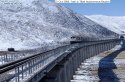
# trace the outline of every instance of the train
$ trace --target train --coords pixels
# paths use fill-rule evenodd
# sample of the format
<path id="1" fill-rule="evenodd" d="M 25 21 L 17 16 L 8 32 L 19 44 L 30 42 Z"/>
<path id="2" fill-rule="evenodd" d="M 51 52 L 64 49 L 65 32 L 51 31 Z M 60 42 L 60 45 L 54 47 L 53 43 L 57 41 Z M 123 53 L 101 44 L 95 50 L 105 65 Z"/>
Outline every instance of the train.
<path id="1" fill-rule="evenodd" d="M 97 38 L 85 37 L 73 36 L 72 35 L 70 42 L 71 44 L 76 43 L 88 42 L 97 40 Z"/>
<path id="2" fill-rule="evenodd" d="M 92 37 L 88 37 L 76 36 L 72 36 L 70 42 L 70 44 L 77 43 L 90 42 L 98 41 L 101 40 L 99 41 L 104 40 L 119 39 L 123 39 L 124 37 L 123 36 L 119 36 L 109 37 L 104 37 L 100 38 Z"/>

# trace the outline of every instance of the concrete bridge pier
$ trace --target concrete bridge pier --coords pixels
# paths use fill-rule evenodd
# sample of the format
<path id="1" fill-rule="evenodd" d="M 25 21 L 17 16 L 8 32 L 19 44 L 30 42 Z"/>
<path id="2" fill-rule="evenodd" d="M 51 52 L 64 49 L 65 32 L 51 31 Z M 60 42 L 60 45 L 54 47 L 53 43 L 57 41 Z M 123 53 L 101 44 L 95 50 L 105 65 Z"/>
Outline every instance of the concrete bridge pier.
<path id="1" fill-rule="evenodd" d="M 83 58 L 81 56 L 83 55 L 80 55 L 80 52 L 72 52 L 74 53 L 70 54 L 66 57 L 53 68 L 47 75 L 48 76 L 46 76 L 39 82 L 68 82 L 72 79 L 72 75 L 76 72 L 75 71 L 77 68 L 81 63 Z"/>
<path id="2" fill-rule="evenodd" d="M 42 78 L 40 82 L 70 82 L 70 80 L 74 77 L 72 77 L 75 73 L 75 72 L 80 65 L 81 63 L 82 62 L 86 59 L 96 55 L 100 53 L 108 50 L 112 48 L 117 44 L 119 44 L 119 42 L 111 41 L 113 42 L 97 43 L 99 44 L 88 45 L 81 48 L 76 49 L 71 52 L 72 53 L 67 53 L 67 56 L 63 58 L 64 59 L 60 62 L 58 62 L 58 64 L 48 73 L 47 74 L 44 78 Z"/>

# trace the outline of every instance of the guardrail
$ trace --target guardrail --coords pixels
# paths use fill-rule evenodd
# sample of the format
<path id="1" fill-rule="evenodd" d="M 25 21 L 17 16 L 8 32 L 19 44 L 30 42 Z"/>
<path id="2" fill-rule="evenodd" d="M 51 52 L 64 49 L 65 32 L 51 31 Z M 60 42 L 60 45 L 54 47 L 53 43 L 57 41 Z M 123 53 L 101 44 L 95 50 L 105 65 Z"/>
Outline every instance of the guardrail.
<path id="1" fill-rule="evenodd" d="M 87 46 L 96 44 L 107 43 L 115 41 L 120 41 L 118 42 L 122 41 L 118 39 L 114 39 L 112 40 L 99 41 L 95 42 L 81 43 L 69 45 L 60 47 L 43 53 L 38 54 L 24 58 L 7 64 L 0 66 L 0 82 L 21 82 L 30 81 L 30 79 L 32 79 L 37 73 L 41 72 L 40 76 L 43 77 L 59 62 L 66 56 L 69 55 L 64 53 L 69 53 L 73 51 L 84 47 Z"/>
<path id="2" fill-rule="evenodd" d="M 41 48 L 32 49 L 28 50 L 23 50 L 19 51 L 9 52 L 7 51 L 1 52 L 0 57 L 0 66 L 11 62 L 16 61 L 20 59 L 22 59 L 26 57 L 31 56 L 35 54 L 37 54 L 51 50 L 57 48 L 57 45 L 56 45 L 52 46 L 45 46 Z M 60 45 L 58 45 L 58 46 L 62 46 Z"/>
<path id="3" fill-rule="evenodd" d="M 71 48 L 71 45 L 67 45 L 67 46 L 60 47 L 53 50 L 52 50 L 42 53 L 27 57 L 23 59 L 18 60 L 10 63 L 5 64 L 1 66 L 0 67 L 0 80 L 1 82 L 3 81 L 18 82 L 23 82 L 23 80 L 27 78 L 24 77 L 27 77 L 32 74 L 36 72 L 38 70 L 42 68 L 42 69 L 46 66 L 51 62 L 61 55 L 62 53 Z"/>

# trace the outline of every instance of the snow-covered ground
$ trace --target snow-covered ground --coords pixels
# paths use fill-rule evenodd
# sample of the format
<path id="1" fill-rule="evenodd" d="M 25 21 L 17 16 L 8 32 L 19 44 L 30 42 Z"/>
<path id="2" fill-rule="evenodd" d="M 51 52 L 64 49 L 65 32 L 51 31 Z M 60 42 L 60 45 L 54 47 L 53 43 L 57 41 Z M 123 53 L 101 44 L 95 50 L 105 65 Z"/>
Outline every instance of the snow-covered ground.
<path id="1" fill-rule="evenodd" d="M 103 52 L 93 57 L 91 57 L 87 59 L 83 62 L 81 64 L 79 67 L 79 69 L 78 67 L 76 72 L 75 70 L 75 75 L 73 75 L 73 80 L 69 81 L 72 82 L 101 82 L 99 81 L 104 82 L 117 82 L 116 76 L 117 77 L 118 75 L 119 79 L 119 82 L 125 82 L 123 81 L 124 75 L 124 74 L 123 70 L 118 69 L 120 68 L 124 68 L 124 67 L 123 63 L 124 65 L 125 63 L 122 62 L 125 62 L 125 57 L 124 53 L 125 53 L 124 51 L 118 54 L 115 55 L 117 55 L 113 60 L 113 55 L 111 55 L 115 53 L 112 53 L 120 49 L 121 47 L 121 45 L 116 45 L 113 49 Z M 112 77 L 113 78 L 108 78 L 108 77 Z M 114 67 L 112 66 L 116 66 L 116 68 Z M 108 71 L 105 70 L 108 69 Z M 116 79 L 115 80 L 115 81 L 112 80 Z M 102 75 L 102 79 L 101 77 Z"/>
<path id="2" fill-rule="evenodd" d="M 59 5 L 55 3 L 49 2 L 46 0 L 0 0 L 0 44 L 0 50 L 5 50 L 9 47 L 12 47 L 16 49 L 16 50 L 25 49 L 31 49 L 45 46 L 49 44 L 50 45 L 58 45 L 57 41 L 58 42 L 64 42 L 69 41 L 71 36 L 77 35 L 78 36 L 79 35 L 87 37 L 99 37 L 103 38 L 107 36 L 110 37 L 114 36 L 114 33 L 108 30 L 102 26 L 90 20 L 84 16 L 81 16 L 75 13 L 71 10 Z"/>
<path id="3" fill-rule="evenodd" d="M 119 34 L 121 34 L 125 33 L 125 16 L 111 16 L 97 15 L 92 15 L 88 16 L 85 17 L 87 17 L 93 20 L 93 21 L 98 23 L 104 26 L 108 29 Z"/>

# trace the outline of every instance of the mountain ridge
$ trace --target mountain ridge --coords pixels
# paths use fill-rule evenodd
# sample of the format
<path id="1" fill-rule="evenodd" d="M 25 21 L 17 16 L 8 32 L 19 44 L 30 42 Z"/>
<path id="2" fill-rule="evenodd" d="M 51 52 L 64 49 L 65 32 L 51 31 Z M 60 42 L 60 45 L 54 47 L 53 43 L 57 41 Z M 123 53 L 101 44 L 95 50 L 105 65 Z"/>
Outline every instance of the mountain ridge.
<path id="1" fill-rule="evenodd" d="M 7 49 L 8 47 L 12 47 L 16 49 L 27 49 L 41 47 L 45 46 L 48 44 L 57 44 L 58 46 L 57 42 L 59 42 L 70 41 L 70 37 L 74 36 L 75 35 L 80 36 L 97 38 L 114 37 L 114 35 L 115 33 L 110 31 L 102 26 L 92 21 L 84 16 L 79 15 L 75 13 L 71 10 L 59 5 L 55 3 L 49 2 L 46 0 L 27 0 L 32 2 L 26 5 L 25 0 L 17 0 L 20 2 L 12 3 L 14 2 L 8 3 L 4 3 L 0 4 L 0 32 L 1 30 L 0 37 L 1 38 L 0 45 L 0 49 Z M 10 1 L 12 0 L 7 0 Z"/>
<path id="2" fill-rule="evenodd" d="M 100 24 L 110 30 L 118 34 L 120 34 L 125 33 L 125 22 L 124 24 L 125 20 L 125 16 L 113 16 L 99 15 L 87 15 L 89 16 L 85 16 L 88 18 L 99 24 Z"/>

